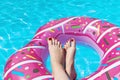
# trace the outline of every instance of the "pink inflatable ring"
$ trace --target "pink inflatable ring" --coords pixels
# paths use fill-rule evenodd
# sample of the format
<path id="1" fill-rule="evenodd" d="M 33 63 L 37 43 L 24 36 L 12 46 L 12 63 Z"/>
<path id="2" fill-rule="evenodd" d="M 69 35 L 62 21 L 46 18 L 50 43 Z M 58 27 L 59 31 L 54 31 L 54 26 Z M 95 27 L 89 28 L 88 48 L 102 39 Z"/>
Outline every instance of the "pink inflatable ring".
<path id="1" fill-rule="evenodd" d="M 98 19 L 85 17 L 72 17 L 70 18 L 65 18 L 58 20 L 52 21 L 41 27 L 37 32 L 32 40 L 25 46 L 10 57 L 7 62 L 4 71 L 4 80 L 53 80 L 53 76 L 51 74 L 46 68 L 44 65 L 44 61 L 45 61 L 48 55 L 48 47 L 47 40 L 49 37 L 53 37 L 58 39 L 63 43 L 68 39 L 72 37 L 74 37 L 78 42 L 81 41 L 87 43 L 93 47 L 95 49 L 96 49 L 99 54 L 101 58 L 101 64 L 96 72 L 88 76 L 81 80 L 120 80 L 120 28 L 115 26 L 115 25 L 108 22 L 102 21 Z"/>

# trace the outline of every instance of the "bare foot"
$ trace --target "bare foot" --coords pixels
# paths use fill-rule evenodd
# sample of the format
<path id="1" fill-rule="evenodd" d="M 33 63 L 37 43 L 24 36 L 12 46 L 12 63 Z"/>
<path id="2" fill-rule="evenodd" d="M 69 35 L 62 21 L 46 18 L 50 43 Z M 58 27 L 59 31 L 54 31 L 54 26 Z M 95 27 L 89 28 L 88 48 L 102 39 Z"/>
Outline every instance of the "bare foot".
<path id="1" fill-rule="evenodd" d="M 75 80 L 76 76 L 76 74 L 74 66 L 74 59 L 76 48 L 76 43 L 75 39 L 72 39 L 68 40 L 64 46 L 64 47 L 66 51 L 66 71 L 70 78 L 70 80 Z"/>
<path id="2" fill-rule="evenodd" d="M 55 79 L 56 80 L 68 80 L 68 76 L 67 75 L 64 68 L 65 58 L 65 54 L 64 49 L 63 49 L 61 44 L 59 40 L 58 42 L 58 40 L 53 38 L 49 38 L 48 42 L 48 46 L 50 54 L 52 69 L 52 73 Z"/>
<path id="3" fill-rule="evenodd" d="M 61 44 L 59 40 L 58 42 L 58 40 L 53 38 L 49 38 L 48 43 L 50 55 L 52 61 L 50 62 L 54 62 L 51 64 L 58 63 L 63 65 L 64 63 L 65 54 L 64 53 L 64 49 L 63 49 Z"/>

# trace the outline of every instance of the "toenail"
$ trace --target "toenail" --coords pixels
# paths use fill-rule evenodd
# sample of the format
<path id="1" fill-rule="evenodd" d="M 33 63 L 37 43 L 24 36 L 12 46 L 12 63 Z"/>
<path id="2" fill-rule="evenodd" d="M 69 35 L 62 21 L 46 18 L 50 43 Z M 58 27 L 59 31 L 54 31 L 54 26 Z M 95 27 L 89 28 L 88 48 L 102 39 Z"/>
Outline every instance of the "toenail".
<path id="1" fill-rule="evenodd" d="M 74 41 L 72 38 L 71 41 Z"/>
<path id="2" fill-rule="evenodd" d="M 52 38 L 49 38 L 49 40 L 52 40 Z"/>

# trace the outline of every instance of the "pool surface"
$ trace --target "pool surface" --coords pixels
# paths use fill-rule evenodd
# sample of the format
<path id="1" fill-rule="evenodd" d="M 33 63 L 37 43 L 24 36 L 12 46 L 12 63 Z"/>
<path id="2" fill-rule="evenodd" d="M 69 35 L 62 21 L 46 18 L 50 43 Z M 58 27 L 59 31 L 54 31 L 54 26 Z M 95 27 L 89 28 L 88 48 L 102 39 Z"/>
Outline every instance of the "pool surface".
<path id="1" fill-rule="evenodd" d="M 119 18 L 120 12 L 120 1 L 118 0 L 18 0 L 0 0 L 0 80 L 3 80 L 3 72 L 5 64 L 7 60 L 14 52 L 18 50 L 28 43 L 33 37 L 35 33 L 39 27 L 45 24 L 50 21 L 57 19 L 64 18 L 62 17 L 81 16 L 87 16 L 97 18 L 108 21 L 119 26 L 120 26 L 120 16 Z M 93 72 L 99 67 L 100 63 L 100 58 L 96 51 L 92 48 L 86 44 L 82 44 L 82 43 L 76 45 L 77 49 L 75 57 L 75 68 L 77 72 L 77 79 L 80 78 L 86 77 L 87 76 Z M 50 72 L 51 72 L 50 62 L 50 58 L 49 56 L 45 64 Z"/>

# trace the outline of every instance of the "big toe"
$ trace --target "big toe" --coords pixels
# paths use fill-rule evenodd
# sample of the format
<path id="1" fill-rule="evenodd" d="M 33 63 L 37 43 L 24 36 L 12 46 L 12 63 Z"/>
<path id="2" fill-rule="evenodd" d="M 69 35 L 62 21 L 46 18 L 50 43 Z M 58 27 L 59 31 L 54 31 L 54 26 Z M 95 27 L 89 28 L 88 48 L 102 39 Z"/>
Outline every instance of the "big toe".
<path id="1" fill-rule="evenodd" d="M 76 46 L 76 42 L 74 38 L 72 38 L 71 41 L 71 47 L 75 47 Z"/>
<path id="2" fill-rule="evenodd" d="M 52 38 L 48 38 L 48 44 L 49 46 L 52 45 Z"/>

